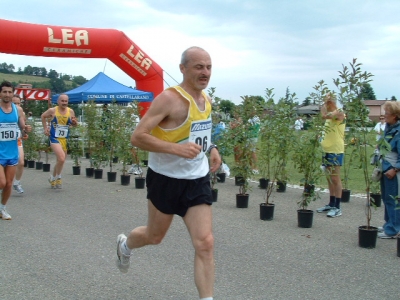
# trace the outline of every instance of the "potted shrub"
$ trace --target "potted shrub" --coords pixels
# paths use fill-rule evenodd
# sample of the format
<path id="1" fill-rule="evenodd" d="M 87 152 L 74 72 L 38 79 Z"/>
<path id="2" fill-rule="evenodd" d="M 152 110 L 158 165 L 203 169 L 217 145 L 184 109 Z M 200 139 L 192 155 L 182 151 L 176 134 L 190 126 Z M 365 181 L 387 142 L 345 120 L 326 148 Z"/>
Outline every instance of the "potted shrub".
<path id="1" fill-rule="evenodd" d="M 136 102 L 132 102 L 129 107 L 124 107 L 121 111 L 120 118 L 118 118 L 118 122 L 117 126 L 120 130 L 117 131 L 116 138 L 116 142 L 118 146 L 116 150 L 116 154 L 118 157 L 122 165 L 121 172 L 121 185 L 130 185 L 130 176 L 128 173 L 128 167 L 132 161 L 132 155 L 131 135 L 134 129 L 134 128 L 138 113 L 137 104 Z"/>
<path id="2" fill-rule="evenodd" d="M 355 58 L 350 64 L 350 68 L 343 66 L 343 70 L 339 72 L 339 78 L 333 80 L 339 91 L 338 95 L 339 101 L 346 107 L 347 121 L 348 125 L 358 129 L 354 133 L 354 145 L 356 152 L 357 164 L 361 170 L 365 185 L 365 189 L 367 194 L 366 213 L 366 225 L 359 226 L 359 246 L 365 248 L 375 248 L 378 230 L 378 228 L 371 225 L 371 204 L 370 199 L 371 177 L 369 165 L 370 157 L 368 153 L 368 147 L 373 147 L 369 142 L 367 125 L 369 122 L 369 112 L 362 98 L 362 90 L 363 84 L 370 82 L 373 74 L 361 71 L 361 65 Z"/>
<path id="3" fill-rule="evenodd" d="M 107 150 L 109 165 L 109 171 L 107 172 L 107 176 L 108 182 L 115 182 L 117 172 L 113 170 L 113 164 L 118 162 L 118 157 L 116 153 L 117 149 L 117 134 L 120 129 L 119 124 L 121 116 L 121 109 L 114 100 L 109 106 L 103 105 L 102 118 L 102 122 L 101 126 L 104 134 L 104 146 Z"/>
<path id="4" fill-rule="evenodd" d="M 275 164 L 275 172 L 277 188 L 276 192 L 285 192 L 288 179 L 289 179 L 286 167 L 289 159 L 289 155 L 293 147 L 294 141 L 295 140 L 294 131 L 292 127 L 295 117 L 292 104 L 285 102 L 283 98 L 281 98 L 277 105 L 274 106 L 274 116 L 271 131 L 272 129 L 272 138 L 274 142 L 274 146 L 271 151 Z"/>
<path id="5" fill-rule="evenodd" d="M 45 137 L 44 140 L 44 150 L 43 150 L 45 154 L 45 160 L 43 164 L 43 169 L 42 167 L 43 172 L 50 172 L 51 166 L 49 162 L 49 153 L 51 150 L 49 137 Z"/>
<path id="6" fill-rule="evenodd" d="M 80 170 L 81 172 L 80 165 L 81 147 L 81 143 L 80 141 L 81 135 L 79 135 L 79 127 L 73 127 L 70 129 L 70 133 L 68 143 L 68 147 L 71 158 L 73 162 L 73 166 L 72 167 L 73 171 L 73 175 L 80 175 Z"/>
<path id="7" fill-rule="evenodd" d="M 32 129 L 30 133 L 29 132 L 29 137 L 25 140 L 24 141 L 24 149 L 25 159 L 27 160 L 27 164 L 28 168 L 35 168 L 35 162 L 38 158 L 37 143 L 38 136 L 38 132 L 36 130 L 35 122 L 31 121 L 27 121 L 26 124 L 30 125 Z"/>
<path id="8" fill-rule="evenodd" d="M 266 104 L 267 102 L 266 111 L 262 114 L 261 123 L 262 123 L 259 136 L 260 140 L 260 149 L 258 155 L 258 163 L 261 176 L 259 180 L 259 186 L 261 189 L 265 189 L 268 187 L 268 183 L 271 177 L 271 166 L 272 156 L 271 152 L 274 144 L 272 126 L 273 128 L 273 120 L 274 116 L 273 111 L 273 107 L 268 103 L 274 103 L 273 96 L 274 98 L 273 88 L 269 89 L 267 87 L 266 92 Z"/>
<path id="9" fill-rule="evenodd" d="M 319 193 L 315 190 L 315 186 L 318 182 L 321 175 L 320 165 L 320 161 L 322 154 L 320 148 L 319 137 L 321 136 L 323 127 L 317 125 L 321 123 L 321 117 L 318 115 L 309 120 L 310 126 L 308 130 L 303 132 L 301 136 L 296 141 L 293 148 L 293 154 L 292 159 L 295 167 L 303 177 L 300 179 L 300 183 L 304 185 L 304 189 L 301 200 L 298 203 L 299 207 L 298 214 L 298 227 L 308 228 L 312 227 L 313 215 L 314 211 L 308 209 L 309 203 L 319 198 Z"/>
<path id="10" fill-rule="evenodd" d="M 213 202 L 217 202 L 218 198 L 218 189 L 214 187 L 218 181 L 217 178 L 217 172 L 210 172 L 210 182 L 212 194 L 212 200 Z"/>
<path id="11" fill-rule="evenodd" d="M 380 182 L 371 182 L 370 189 L 370 202 L 372 206 L 377 207 L 381 207 L 381 203 L 382 201 L 381 197 Z"/>
<path id="12" fill-rule="evenodd" d="M 216 88 L 212 87 L 207 91 L 209 96 L 212 100 L 212 133 L 211 137 L 212 143 L 218 145 L 219 154 L 223 163 L 220 169 L 216 172 L 217 182 L 225 183 L 226 176 L 229 176 L 230 172 L 229 168 L 224 161 L 224 157 L 228 156 L 233 154 L 233 145 L 229 138 L 227 134 L 227 127 L 225 123 L 229 121 L 230 117 L 226 112 L 222 110 L 221 105 L 221 98 L 213 96 Z"/>
<path id="13" fill-rule="evenodd" d="M 94 171 L 93 161 L 92 160 L 91 155 L 94 144 L 95 137 L 98 133 L 98 129 L 97 125 L 98 119 L 97 107 L 95 102 L 92 100 L 88 102 L 83 108 L 83 112 L 85 117 L 86 127 L 86 150 L 87 148 L 86 156 L 89 160 L 90 165 L 86 169 L 86 177 L 93 177 Z"/>
<path id="14" fill-rule="evenodd" d="M 237 111 L 238 120 L 237 124 L 230 129 L 229 134 L 234 144 L 237 157 L 236 156 L 235 164 L 232 170 L 235 175 L 235 185 L 239 186 L 239 192 L 236 196 L 236 208 L 248 208 L 249 195 L 248 192 L 251 188 L 249 181 L 253 174 L 252 169 L 252 152 L 248 144 L 248 135 L 250 123 L 241 121 L 242 120 L 249 120 L 249 113 L 254 109 L 251 102 L 247 96 L 242 97 L 243 101 L 241 106 L 237 107 Z"/>

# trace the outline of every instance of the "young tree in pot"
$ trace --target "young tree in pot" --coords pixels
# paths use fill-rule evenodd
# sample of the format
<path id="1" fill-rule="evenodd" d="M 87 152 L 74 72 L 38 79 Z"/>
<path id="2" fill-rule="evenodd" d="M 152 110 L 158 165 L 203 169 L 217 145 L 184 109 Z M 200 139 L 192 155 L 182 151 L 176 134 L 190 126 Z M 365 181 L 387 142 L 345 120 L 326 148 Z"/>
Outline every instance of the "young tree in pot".
<path id="1" fill-rule="evenodd" d="M 39 159 L 38 158 L 37 145 L 38 136 L 38 132 L 35 128 L 35 122 L 31 121 L 27 121 L 26 124 L 30 125 L 32 129 L 30 133 L 29 132 L 29 137 L 23 142 L 24 144 L 24 152 L 25 158 L 28 162 L 28 167 L 30 168 L 34 168 L 35 164 L 35 160 Z"/>
<path id="2" fill-rule="evenodd" d="M 293 149 L 292 161 L 293 161 L 295 167 L 304 177 L 300 179 L 300 183 L 304 185 L 304 190 L 301 197 L 302 197 L 298 204 L 300 208 L 298 211 L 298 227 L 308 228 L 312 227 L 313 215 L 313 210 L 309 210 L 308 207 L 311 201 L 314 201 L 319 198 L 319 193 L 315 190 L 315 186 L 318 182 L 321 176 L 320 163 L 322 155 L 319 139 L 322 134 L 323 128 L 321 125 L 321 119 L 320 114 L 308 120 L 310 126 L 308 130 L 303 132 L 301 136 L 296 140 Z"/>
<path id="3" fill-rule="evenodd" d="M 261 118 L 260 141 L 260 149 L 258 155 L 258 164 L 261 176 L 259 180 L 259 188 L 266 189 L 271 178 L 271 165 L 272 157 L 271 153 L 274 142 L 273 137 L 273 132 L 271 129 L 273 126 L 273 120 L 274 116 L 273 111 L 274 96 L 273 92 L 273 88 L 266 88 L 266 106 L 263 113 Z"/>
<path id="4" fill-rule="evenodd" d="M 114 159 L 117 155 L 116 156 L 117 140 L 117 134 L 120 129 L 119 124 L 121 116 L 121 108 L 117 104 L 115 100 L 109 105 L 104 104 L 102 108 L 101 125 L 101 129 L 103 130 L 104 138 L 104 146 L 107 150 L 109 166 L 110 168 L 107 174 L 108 182 L 116 182 L 116 173 L 113 169 Z"/>
<path id="5" fill-rule="evenodd" d="M 94 146 L 94 144 L 95 136 L 98 135 L 98 129 L 97 125 L 98 121 L 98 115 L 96 103 L 92 100 L 91 100 L 83 107 L 84 117 L 85 115 L 86 126 L 87 156 L 90 158 L 89 163 L 90 161 L 90 166 L 86 169 L 89 169 L 89 174 L 91 170 L 92 175 L 93 177 L 93 162 L 91 158 L 92 150 Z"/>
<path id="6" fill-rule="evenodd" d="M 277 192 L 284 192 L 286 189 L 286 185 L 288 180 L 287 165 L 289 159 L 289 155 L 293 147 L 295 136 L 293 128 L 293 125 L 295 118 L 293 107 L 293 101 L 288 102 L 282 97 L 276 106 L 274 108 L 274 115 L 272 125 L 272 138 L 274 142 L 274 146 L 271 152 L 275 162 L 275 171 L 277 186 Z M 292 97 L 296 96 L 294 93 Z"/>
<path id="7" fill-rule="evenodd" d="M 370 188 L 371 183 L 370 174 L 370 156 L 368 153 L 368 147 L 373 147 L 369 142 L 367 125 L 369 122 L 369 111 L 366 106 L 363 99 L 362 94 L 363 85 L 370 82 L 373 74 L 361 71 L 361 65 L 355 58 L 350 64 L 350 68 L 344 65 L 342 71 L 339 71 L 339 78 L 333 80 L 339 91 L 338 96 L 340 101 L 346 109 L 348 125 L 357 129 L 354 133 L 355 140 L 353 145 L 357 151 L 356 156 L 364 180 L 367 196 L 365 209 L 367 222 L 366 226 L 359 226 L 359 246 L 365 248 L 375 248 L 378 228 L 371 226 L 371 215 Z"/>
<path id="8" fill-rule="evenodd" d="M 128 167 L 132 160 L 132 153 L 131 136 L 135 126 L 138 113 L 137 104 L 136 102 L 132 102 L 129 107 L 124 108 L 121 110 L 120 117 L 118 120 L 117 128 L 119 128 L 116 135 L 117 150 L 116 153 L 120 160 L 122 164 L 121 175 L 121 185 L 130 185 L 130 176 L 128 173 Z M 141 173 L 140 176 L 144 176 Z"/>
<path id="9" fill-rule="evenodd" d="M 101 116 L 101 110 L 96 105 L 95 109 L 95 114 L 93 113 L 94 120 L 91 120 L 91 124 L 88 123 L 88 131 L 90 131 L 91 152 L 90 155 L 91 164 L 94 168 L 94 179 L 102 179 L 103 175 L 103 169 L 107 164 L 109 156 L 109 150 L 107 147 L 105 139 L 105 132 L 104 127 L 103 120 Z"/>
<path id="10" fill-rule="evenodd" d="M 229 122 L 230 116 L 226 112 L 221 109 L 221 98 L 214 96 L 215 90 L 216 88 L 212 87 L 207 91 L 209 96 L 212 100 L 212 126 L 213 126 L 211 138 L 212 139 L 211 143 L 218 145 L 218 150 L 221 156 L 221 159 L 224 165 L 225 163 L 224 158 L 233 154 L 233 145 L 229 135 L 227 133 L 227 127 L 225 122 Z M 216 173 L 218 183 L 219 182 L 225 182 L 226 176 L 230 176 L 228 175 L 222 164 L 221 167 Z"/>
<path id="11" fill-rule="evenodd" d="M 80 128 L 78 127 L 72 127 L 70 130 L 68 144 L 68 148 L 71 158 L 73 162 L 73 175 L 80 175 L 80 165 L 81 161 L 80 160 L 82 148 L 81 150 L 81 140 L 80 142 L 81 137 L 80 132 Z"/>
<path id="12" fill-rule="evenodd" d="M 249 181 L 253 174 L 252 163 L 252 150 L 249 146 L 249 131 L 250 123 L 242 120 L 248 120 L 254 110 L 254 107 L 248 96 L 242 97 L 243 101 L 241 106 L 237 107 L 237 111 L 236 111 L 238 120 L 237 125 L 231 128 L 229 134 L 235 142 L 235 150 L 236 154 L 235 165 L 233 169 L 234 174 L 239 177 L 236 183 L 239 187 L 239 192 L 236 196 L 236 207 L 241 208 L 248 208 L 249 194 L 247 193 L 251 188 Z"/>

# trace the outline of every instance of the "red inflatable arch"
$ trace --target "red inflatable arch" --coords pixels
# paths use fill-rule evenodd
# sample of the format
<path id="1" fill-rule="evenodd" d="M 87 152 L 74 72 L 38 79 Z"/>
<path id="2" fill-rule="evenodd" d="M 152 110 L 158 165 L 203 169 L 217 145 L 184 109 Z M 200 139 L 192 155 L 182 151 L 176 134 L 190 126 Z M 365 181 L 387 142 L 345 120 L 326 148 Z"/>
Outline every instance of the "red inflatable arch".
<path id="1" fill-rule="evenodd" d="M 135 80 L 137 89 L 152 92 L 156 96 L 163 91 L 163 71 L 160 66 L 156 63 L 121 31 L 110 29 L 79 28 L 75 27 L 44 25 L 25 23 L 0 19 L 0 52 L 4 53 L 34 56 L 79 58 L 107 58 Z M 143 109 L 142 116 L 146 111 L 152 102 L 139 102 Z"/>

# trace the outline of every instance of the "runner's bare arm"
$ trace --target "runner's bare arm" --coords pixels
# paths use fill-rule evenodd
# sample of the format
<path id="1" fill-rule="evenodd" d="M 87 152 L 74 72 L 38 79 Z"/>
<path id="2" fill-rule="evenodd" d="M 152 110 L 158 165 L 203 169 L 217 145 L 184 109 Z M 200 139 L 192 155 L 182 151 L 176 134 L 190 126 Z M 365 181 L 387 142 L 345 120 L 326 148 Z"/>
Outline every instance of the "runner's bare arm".
<path id="1" fill-rule="evenodd" d="M 45 135 L 49 135 L 49 129 L 47 125 L 47 120 L 52 118 L 54 116 L 55 112 L 55 108 L 49 108 L 48 110 L 44 112 L 41 116 L 42 126 L 43 126 L 44 132 Z"/>
<path id="2" fill-rule="evenodd" d="M 78 125 L 77 119 L 75 115 L 75 113 L 73 109 L 70 109 L 71 125 L 72 126 L 74 127 Z"/>
<path id="3" fill-rule="evenodd" d="M 31 126 L 25 124 L 25 115 L 22 108 L 20 107 L 18 107 L 18 117 L 19 115 L 18 124 L 23 138 L 26 134 L 26 132 L 30 132 L 31 130 Z"/>

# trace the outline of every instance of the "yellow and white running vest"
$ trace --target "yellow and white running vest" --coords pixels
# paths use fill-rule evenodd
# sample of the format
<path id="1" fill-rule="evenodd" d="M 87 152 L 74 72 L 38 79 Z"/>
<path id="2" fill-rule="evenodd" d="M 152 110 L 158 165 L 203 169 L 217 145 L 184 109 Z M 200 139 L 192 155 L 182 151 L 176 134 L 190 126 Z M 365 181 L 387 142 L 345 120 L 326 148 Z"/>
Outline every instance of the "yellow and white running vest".
<path id="1" fill-rule="evenodd" d="M 212 127 L 211 114 L 211 105 L 204 91 L 202 93 L 205 100 L 205 111 L 200 111 L 194 99 L 183 89 L 179 86 L 170 87 L 175 90 L 185 99 L 189 102 L 188 118 L 179 126 L 172 129 L 164 129 L 159 126 L 155 127 L 150 134 L 162 140 L 181 144 L 189 142 L 193 142 L 202 146 L 202 151 L 195 159 L 188 159 L 175 155 L 163 153 L 150 152 L 149 157 L 149 167 L 157 173 L 173 178 L 182 179 L 195 179 L 203 177 L 209 172 L 209 166 L 207 156 L 205 155 L 211 143 L 211 131 Z"/>

